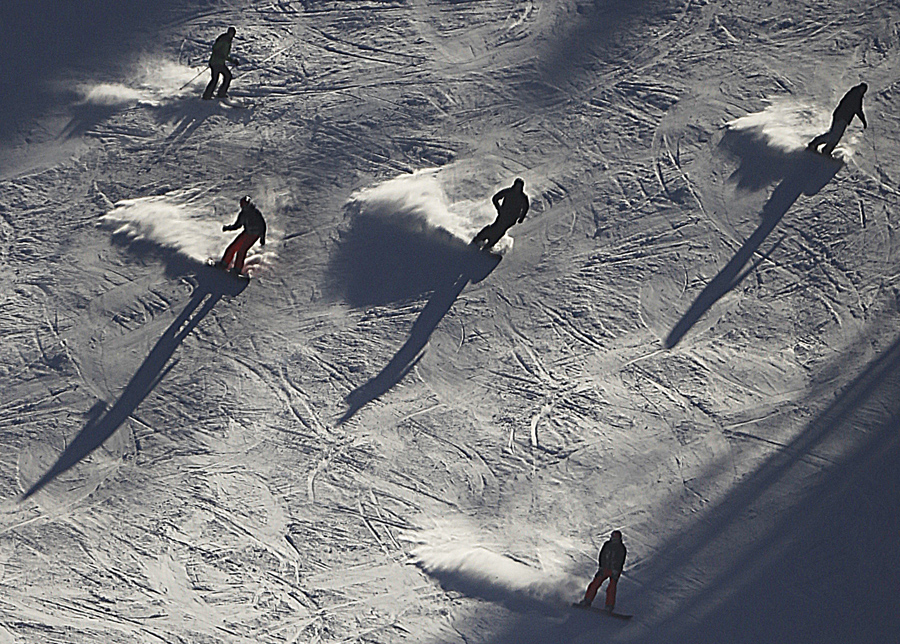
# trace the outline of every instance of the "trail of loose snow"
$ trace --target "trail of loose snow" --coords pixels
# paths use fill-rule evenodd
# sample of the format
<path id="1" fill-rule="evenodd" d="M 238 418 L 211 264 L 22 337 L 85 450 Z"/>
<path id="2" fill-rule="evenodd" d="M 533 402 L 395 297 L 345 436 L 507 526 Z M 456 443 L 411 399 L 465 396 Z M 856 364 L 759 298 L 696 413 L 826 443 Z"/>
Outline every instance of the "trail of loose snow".
<path id="1" fill-rule="evenodd" d="M 0 115 L 0 434 L 0 638 L 16 642 L 335 642 L 511 644 L 846 642 L 881 644 L 899 630 L 897 525 L 900 509 L 898 247 L 894 221 L 900 205 L 899 8 L 890 2 L 512 0 L 383 2 L 363 0 L 114 3 L 97 0 L 41 17 L 7 1 L 0 11 L 33 28 L 10 34 L 3 62 L 21 88 Z M 598 549 L 614 527 L 623 530 L 629 553 L 616 607 L 635 616 L 628 624 L 569 608 L 596 571 Z M 197 265 L 221 253 L 234 236 L 221 231 L 247 193 L 270 223 L 268 244 L 252 251 L 249 284 Z M 492 254 L 475 253 L 467 242 L 495 216 L 491 195 L 522 176 L 532 209 Z M 211 42 L 231 23 L 239 30 L 232 52 L 241 58 L 230 93 L 253 104 L 246 110 L 200 99 Z M 869 83 L 866 130 L 854 119 L 833 161 L 805 152 L 806 141 L 827 129 L 836 100 L 861 79 Z"/>

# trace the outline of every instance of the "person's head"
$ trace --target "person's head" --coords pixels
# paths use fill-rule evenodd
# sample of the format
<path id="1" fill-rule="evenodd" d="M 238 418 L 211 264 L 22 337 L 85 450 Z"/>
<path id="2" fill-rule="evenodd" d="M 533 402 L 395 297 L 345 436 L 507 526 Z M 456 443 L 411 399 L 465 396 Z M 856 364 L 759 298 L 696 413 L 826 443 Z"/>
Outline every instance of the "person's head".
<path id="1" fill-rule="evenodd" d="M 613 530 L 610 536 L 610 539 L 614 541 L 622 541 L 622 534 L 620 530 L 616 529 L 617 530 Z"/>
<path id="2" fill-rule="evenodd" d="M 227 33 L 230 38 L 234 38 L 234 37 L 236 33 L 236 28 L 232 26 L 228 28 L 226 33 Z"/>
<path id="3" fill-rule="evenodd" d="M 516 178 L 513 183 L 513 187 L 517 188 L 520 191 L 522 191 L 524 187 L 524 180 L 520 178 Z"/>
<path id="4" fill-rule="evenodd" d="M 251 204 L 252 202 L 250 197 L 249 196 L 245 196 L 240 199 L 240 206 L 243 208 Z"/>
<path id="5" fill-rule="evenodd" d="M 867 83 L 863 82 L 864 83 L 860 83 L 857 87 L 861 90 L 860 91 L 861 94 L 865 94 L 868 88 L 868 87 Z"/>

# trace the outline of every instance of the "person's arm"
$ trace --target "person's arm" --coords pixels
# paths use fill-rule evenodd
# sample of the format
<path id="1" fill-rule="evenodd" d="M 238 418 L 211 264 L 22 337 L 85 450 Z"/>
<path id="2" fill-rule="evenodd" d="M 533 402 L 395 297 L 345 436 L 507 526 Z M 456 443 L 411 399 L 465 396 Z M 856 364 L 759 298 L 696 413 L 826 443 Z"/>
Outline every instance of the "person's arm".
<path id="1" fill-rule="evenodd" d="M 517 223 L 522 223 L 524 220 L 529 209 L 530 204 L 527 195 L 524 198 L 524 205 L 520 216 Z"/>
<path id="2" fill-rule="evenodd" d="M 505 197 L 506 190 L 504 189 L 496 193 L 492 198 L 492 202 L 496 210 L 500 210 L 500 204 L 501 200 Z"/>
<path id="3" fill-rule="evenodd" d="M 861 102 L 857 113 L 858 117 L 859 117 L 865 130 L 867 127 L 867 122 L 863 111 L 862 104 Z"/>
<path id="4" fill-rule="evenodd" d="M 229 225 L 224 225 L 222 229 L 224 231 L 230 231 L 235 230 L 239 228 L 243 225 L 243 211 L 239 212 L 236 220 L 233 224 Z"/>

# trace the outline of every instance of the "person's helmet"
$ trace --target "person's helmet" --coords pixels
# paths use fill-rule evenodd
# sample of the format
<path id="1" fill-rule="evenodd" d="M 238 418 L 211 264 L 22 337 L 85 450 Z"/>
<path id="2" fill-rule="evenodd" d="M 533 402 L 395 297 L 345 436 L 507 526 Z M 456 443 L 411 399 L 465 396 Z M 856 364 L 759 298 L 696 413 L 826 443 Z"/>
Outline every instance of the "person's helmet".
<path id="1" fill-rule="evenodd" d="M 231 36 L 233 37 L 236 33 L 236 28 L 232 26 L 227 29 L 227 33 Z"/>
<path id="2" fill-rule="evenodd" d="M 240 199 L 240 207 L 244 207 L 252 202 L 249 196 L 245 196 Z"/>
<path id="3" fill-rule="evenodd" d="M 521 178 L 516 178 L 513 185 L 521 189 L 524 187 L 524 180 Z"/>
<path id="4" fill-rule="evenodd" d="M 860 87 L 862 93 L 865 94 L 868 88 L 868 87 L 867 83 L 863 82 L 864 83 L 860 83 L 859 87 Z"/>
<path id="5" fill-rule="evenodd" d="M 612 531 L 611 535 L 611 539 L 619 541 L 623 540 L 622 539 L 622 534 L 620 530 L 617 529 Z"/>

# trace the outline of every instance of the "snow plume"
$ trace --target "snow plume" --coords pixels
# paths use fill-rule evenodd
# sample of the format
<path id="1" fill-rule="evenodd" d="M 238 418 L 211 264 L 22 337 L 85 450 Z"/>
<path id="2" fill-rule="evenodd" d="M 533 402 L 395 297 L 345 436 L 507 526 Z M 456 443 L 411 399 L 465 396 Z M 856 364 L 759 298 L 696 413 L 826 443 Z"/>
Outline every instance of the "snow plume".
<path id="1" fill-rule="evenodd" d="M 132 81 L 127 84 L 120 82 L 87 82 L 79 84 L 79 90 L 82 97 L 82 104 L 86 104 L 110 107 L 139 103 L 158 105 L 166 99 L 186 94 L 196 94 L 196 88 L 182 87 L 197 75 L 198 70 L 169 60 L 149 57 L 143 58 L 132 71 Z M 197 79 L 196 84 L 201 85 L 201 80 Z"/>
<path id="2" fill-rule="evenodd" d="M 347 207 L 357 215 L 390 219 L 396 222 L 398 228 L 405 229 L 412 234 L 426 234 L 431 230 L 443 230 L 468 243 L 466 226 L 460 219 L 450 211 L 446 196 L 437 178 L 437 170 L 428 169 L 397 177 L 375 186 L 360 190 L 352 194 Z"/>
<path id="3" fill-rule="evenodd" d="M 803 149 L 813 137 L 827 130 L 830 125 L 830 114 L 800 102 L 784 100 L 772 103 L 762 111 L 742 116 L 727 123 L 726 127 L 731 131 L 748 133 L 758 137 L 762 143 L 774 149 L 787 153 Z"/>
<path id="4" fill-rule="evenodd" d="M 579 596 L 583 591 L 583 581 L 566 574 L 546 572 L 496 552 L 486 547 L 464 539 L 449 542 L 444 529 L 431 532 L 420 533 L 416 536 L 406 535 L 406 540 L 415 540 L 421 544 L 413 550 L 413 561 L 422 570 L 440 583 L 442 587 L 470 596 L 501 603 L 514 610 L 526 611 L 543 610 L 552 612 L 571 603 L 573 597 Z"/>
<path id="5" fill-rule="evenodd" d="M 782 179 L 804 158 L 806 145 L 817 135 L 829 131 L 831 120 L 831 112 L 793 100 L 781 100 L 771 104 L 762 111 L 742 116 L 727 123 L 721 145 L 739 159 L 742 165 L 730 176 L 741 189 L 756 190 Z M 850 156 L 857 140 L 857 135 L 846 132 L 834 154 L 845 159 Z"/>
<path id="6" fill-rule="evenodd" d="M 112 210 L 101 216 L 100 225 L 112 229 L 114 235 L 121 237 L 133 244 L 145 243 L 163 252 L 168 251 L 197 262 L 219 257 L 236 233 L 222 233 L 221 226 L 234 221 L 238 208 L 236 198 L 232 207 L 215 208 L 206 190 L 191 189 L 171 192 L 161 195 L 118 201 Z M 271 235 L 267 235 L 267 245 L 264 250 L 257 244 L 248 252 L 244 271 L 253 276 L 275 260 L 274 244 L 270 244 Z"/>
<path id="7" fill-rule="evenodd" d="M 360 190 L 352 194 L 346 206 L 348 224 L 341 234 L 339 245 L 330 262 L 330 288 L 353 306 L 379 305 L 422 296 L 429 292 L 446 291 L 461 277 L 477 282 L 493 267 L 483 266 L 489 256 L 479 254 L 468 245 L 478 228 L 469 213 L 459 214 L 449 202 L 442 187 L 437 170 L 424 170 L 391 179 L 378 185 Z"/>
<path id="8" fill-rule="evenodd" d="M 449 202 L 442 183 L 446 168 L 421 170 L 394 178 L 375 186 L 359 190 L 352 195 L 347 206 L 358 215 L 394 220 L 397 226 L 415 234 L 440 234 L 444 231 L 467 244 L 483 226 L 493 221 L 496 214 L 487 196 L 474 201 Z M 493 249 L 501 254 L 512 247 L 512 240 L 505 236 Z"/>

